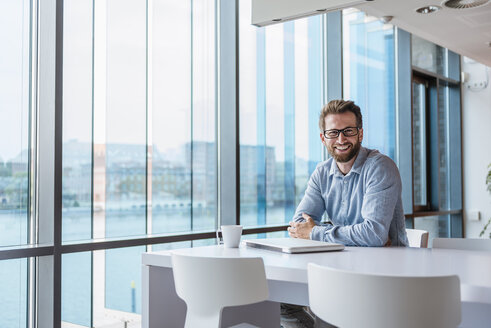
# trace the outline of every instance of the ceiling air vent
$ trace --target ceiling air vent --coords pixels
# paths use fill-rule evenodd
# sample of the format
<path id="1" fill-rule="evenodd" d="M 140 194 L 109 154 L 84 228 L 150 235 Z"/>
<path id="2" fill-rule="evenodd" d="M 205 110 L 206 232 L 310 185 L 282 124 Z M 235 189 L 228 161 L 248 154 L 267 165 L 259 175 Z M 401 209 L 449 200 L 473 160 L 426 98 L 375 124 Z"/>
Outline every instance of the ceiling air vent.
<path id="1" fill-rule="evenodd" d="M 479 7 L 487 4 L 491 0 L 448 0 L 443 2 L 443 5 L 448 8 L 457 9 L 466 9 Z"/>

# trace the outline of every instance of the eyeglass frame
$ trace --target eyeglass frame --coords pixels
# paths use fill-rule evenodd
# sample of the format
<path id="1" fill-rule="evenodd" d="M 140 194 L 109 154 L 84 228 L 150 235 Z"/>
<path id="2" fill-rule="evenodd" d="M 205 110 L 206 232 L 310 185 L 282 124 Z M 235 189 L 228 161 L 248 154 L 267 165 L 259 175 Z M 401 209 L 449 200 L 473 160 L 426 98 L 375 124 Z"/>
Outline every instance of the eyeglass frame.
<path id="1" fill-rule="evenodd" d="M 359 133 L 360 128 L 358 127 L 347 127 L 343 129 L 332 129 L 324 130 L 323 132 L 323 136 L 327 139 L 335 139 L 339 137 L 340 133 L 343 133 L 344 137 L 352 137 L 358 135 Z M 347 130 L 348 129 L 356 129 L 356 134 L 350 135 L 346 135 L 345 130 Z M 325 133 L 329 131 L 333 132 L 336 131 L 337 133 L 338 134 L 334 137 L 328 137 Z"/>

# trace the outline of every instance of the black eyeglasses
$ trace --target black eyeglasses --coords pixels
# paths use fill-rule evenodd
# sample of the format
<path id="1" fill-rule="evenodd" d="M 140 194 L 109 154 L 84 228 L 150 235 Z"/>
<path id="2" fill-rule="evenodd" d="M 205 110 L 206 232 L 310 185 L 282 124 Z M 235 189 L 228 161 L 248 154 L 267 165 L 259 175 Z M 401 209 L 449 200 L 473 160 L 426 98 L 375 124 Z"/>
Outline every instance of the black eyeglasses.
<path id="1" fill-rule="evenodd" d="M 324 130 L 324 134 L 325 138 L 330 139 L 338 138 L 339 134 L 342 133 L 346 137 L 356 136 L 358 133 L 359 128 L 357 127 L 346 127 L 345 129 L 337 130 L 339 129 L 334 129 Z"/>

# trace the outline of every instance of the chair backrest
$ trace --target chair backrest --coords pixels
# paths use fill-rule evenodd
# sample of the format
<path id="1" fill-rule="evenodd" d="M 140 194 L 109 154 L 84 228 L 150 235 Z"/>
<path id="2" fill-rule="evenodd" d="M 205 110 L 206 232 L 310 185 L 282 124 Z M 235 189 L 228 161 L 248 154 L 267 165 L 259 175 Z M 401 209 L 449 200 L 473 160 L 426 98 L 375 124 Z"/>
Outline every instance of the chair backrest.
<path id="1" fill-rule="evenodd" d="M 456 249 L 463 250 L 486 251 L 491 251 L 491 239 L 479 239 L 457 238 L 434 238 L 433 241 L 433 248 Z"/>
<path id="2" fill-rule="evenodd" d="M 406 229 L 407 236 L 409 244 L 409 247 L 427 248 L 428 246 L 428 240 L 429 234 L 428 232 L 424 230 L 414 229 Z"/>
<path id="3" fill-rule="evenodd" d="M 172 254 L 172 262 L 175 286 L 177 295 L 185 301 L 187 306 L 186 327 L 219 327 L 221 312 L 224 306 L 235 306 L 255 303 L 268 299 L 268 287 L 262 258 L 227 258 L 201 257 Z"/>
<path id="4" fill-rule="evenodd" d="M 356 327 L 374 328 L 397 327 L 401 328 L 424 327 L 457 327 L 461 320 L 460 282 L 457 276 L 412 277 L 396 276 L 385 276 L 356 273 L 333 269 L 309 263 L 308 268 L 308 283 L 310 307 L 317 316 L 333 325 L 345 328 Z"/>

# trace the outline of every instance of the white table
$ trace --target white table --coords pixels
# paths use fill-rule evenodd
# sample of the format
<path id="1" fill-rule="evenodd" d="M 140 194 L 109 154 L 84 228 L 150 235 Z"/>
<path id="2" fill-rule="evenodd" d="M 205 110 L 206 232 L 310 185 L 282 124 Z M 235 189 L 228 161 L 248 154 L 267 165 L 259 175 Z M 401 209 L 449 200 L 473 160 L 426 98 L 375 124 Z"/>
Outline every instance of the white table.
<path id="1" fill-rule="evenodd" d="M 251 323 L 265 327 L 279 326 L 279 307 L 277 302 L 281 302 L 308 305 L 307 278 L 307 263 L 311 262 L 330 267 L 357 272 L 390 275 L 417 276 L 427 276 L 457 274 L 461 283 L 461 296 L 463 307 L 463 327 L 491 327 L 491 252 L 465 251 L 460 250 L 387 247 L 380 248 L 360 247 L 347 247 L 345 251 L 301 254 L 286 254 L 241 246 L 237 249 L 227 249 L 222 246 L 209 246 L 169 251 L 144 253 L 142 257 L 142 328 L 171 327 L 183 327 L 186 304 L 176 296 L 173 282 L 171 256 L 172 252 L 197 256 L 226 257 L 263 257 L 269 285 L 270 302 L 237 309 L 227 309 L 223 315 L 226 324 L 233 324 L 238 320 L 251 317 L 250 313 L 254 313 Z"/>

